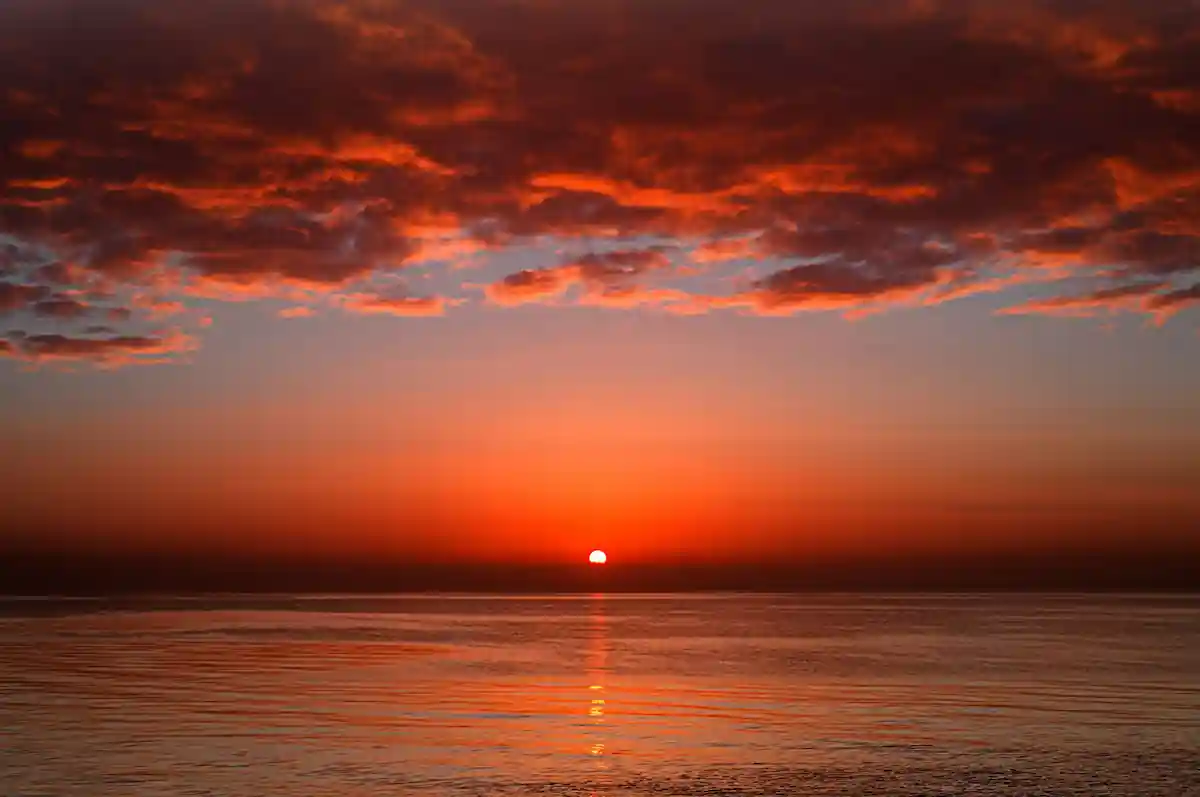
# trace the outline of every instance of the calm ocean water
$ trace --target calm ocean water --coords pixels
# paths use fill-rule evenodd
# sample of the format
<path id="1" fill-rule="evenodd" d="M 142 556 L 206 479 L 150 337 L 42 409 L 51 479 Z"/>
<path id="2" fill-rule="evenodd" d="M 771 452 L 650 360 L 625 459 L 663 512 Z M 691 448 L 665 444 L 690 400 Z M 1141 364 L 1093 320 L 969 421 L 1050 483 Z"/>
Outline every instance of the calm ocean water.
<path id="1" fill-rule="evenodd" d="M 1200 596 L 608 596 L 585 597 L 271 597 L 107 602 L 42 600 L 0 601 L 0 794 L 4 797 L 134 795 L 597 795 L 1200 795 Z"/>

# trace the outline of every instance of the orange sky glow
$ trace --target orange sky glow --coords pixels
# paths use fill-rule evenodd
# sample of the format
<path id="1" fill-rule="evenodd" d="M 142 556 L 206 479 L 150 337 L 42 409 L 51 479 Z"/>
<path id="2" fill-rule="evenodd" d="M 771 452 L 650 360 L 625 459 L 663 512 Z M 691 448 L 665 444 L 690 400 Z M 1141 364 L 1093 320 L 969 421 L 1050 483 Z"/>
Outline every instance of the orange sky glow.
<path id="1" fill-rule="evenodd" d="M 1200 80 L 1200 9 L 1181 2 L 818 2 L 807 0 L 581 2 L 252 0 L 208 10 L 179 1 L 14 0 L 0 9 L 0 365 L 0 550 L 334 557 L 421 562 L 580 563 L 597 547 L 622 563 L 793 562 L 825 557 L 1106 550 L 1200 551 Z"/>

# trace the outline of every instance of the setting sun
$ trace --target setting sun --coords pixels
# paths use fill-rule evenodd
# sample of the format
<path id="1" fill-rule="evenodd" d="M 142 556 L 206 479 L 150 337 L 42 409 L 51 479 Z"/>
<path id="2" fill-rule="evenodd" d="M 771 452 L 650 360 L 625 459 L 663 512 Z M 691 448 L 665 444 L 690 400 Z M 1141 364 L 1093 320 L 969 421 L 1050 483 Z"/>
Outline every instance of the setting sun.
<path id="1" fill-rule="evenodd" d="M 597 565 L 601 565 L 607 563 L 607 556 L 605 552 L 601 550 L 593 550 L 589 555 L 589 563 Z"/>

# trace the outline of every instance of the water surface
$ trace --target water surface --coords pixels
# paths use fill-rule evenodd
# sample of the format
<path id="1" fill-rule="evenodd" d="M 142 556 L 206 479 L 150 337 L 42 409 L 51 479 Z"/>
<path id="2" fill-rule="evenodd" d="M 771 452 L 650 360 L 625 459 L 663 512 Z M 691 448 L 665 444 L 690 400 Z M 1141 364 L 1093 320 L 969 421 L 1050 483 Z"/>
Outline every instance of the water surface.
<path id="1" fill-rule="evenodd" d="M 160 598 L 122 601 L 11 600 L 0 603 L 0 793 L 4 795 L 486 795 L 491 794 L 654 795 L 1200 795 L 1200 596 L 782 596 L 720 595 L 516 597 L 486 596 Z"/>

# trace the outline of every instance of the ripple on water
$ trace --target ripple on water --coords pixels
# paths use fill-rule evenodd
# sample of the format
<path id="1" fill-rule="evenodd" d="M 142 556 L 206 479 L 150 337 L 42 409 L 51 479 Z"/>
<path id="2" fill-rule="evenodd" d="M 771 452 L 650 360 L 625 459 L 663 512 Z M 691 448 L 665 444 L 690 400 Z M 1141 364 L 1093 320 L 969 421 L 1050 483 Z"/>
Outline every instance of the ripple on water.
<path id="1" fill-rule="evenodd" d="M 10 607 L 0 627 L 0 794 L 24 797 L 391 795 L 642 795 L 976 796 L 1200 797 L 1200 599 L 1185 599 L 812 596 L 659 597 L 620 599 L 247 599 Z"/>

